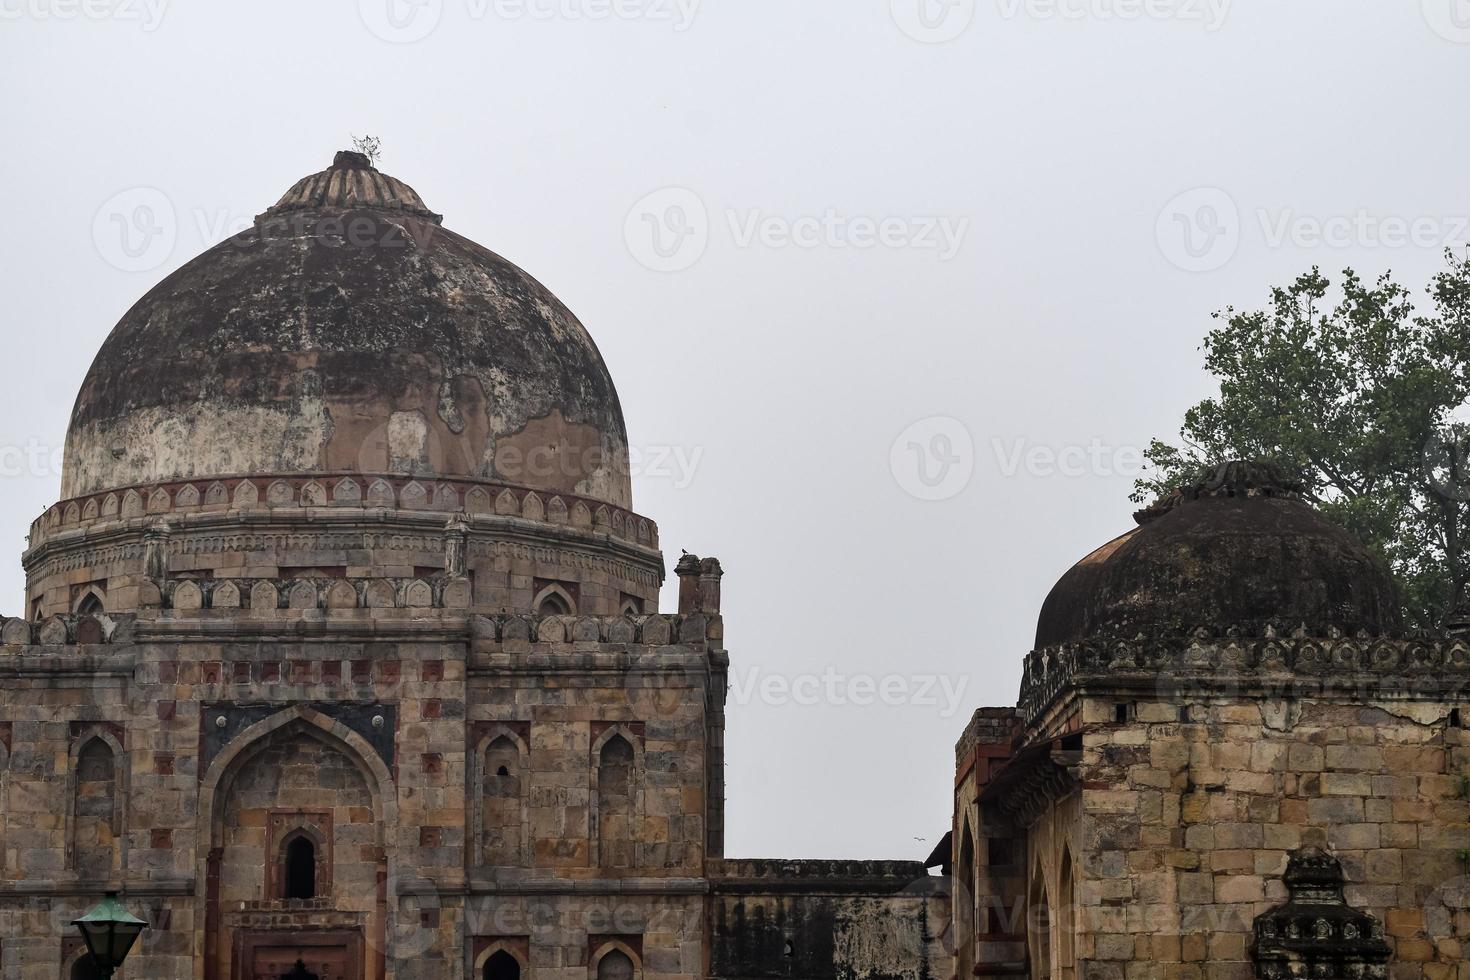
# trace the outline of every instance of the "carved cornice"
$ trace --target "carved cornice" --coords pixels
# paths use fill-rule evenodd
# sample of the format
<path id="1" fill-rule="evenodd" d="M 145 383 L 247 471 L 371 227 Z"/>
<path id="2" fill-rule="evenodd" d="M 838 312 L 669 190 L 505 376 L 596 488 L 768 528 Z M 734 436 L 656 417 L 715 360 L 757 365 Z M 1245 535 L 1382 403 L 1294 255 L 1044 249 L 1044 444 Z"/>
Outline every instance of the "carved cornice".
<path id="1" fill-rule="evenodd" d="M 59 501 L 31 525 L 31 541 L 36 545 L 60 533 L 123 520 L 203 513 L 244 513 L 291 509 L 330 513 L 337 510 L 422 512 L 441 516 L 452 513 L 519 518 L 533 522 L 593 529 L 653 550 L 658 546 L 656 523 L 629 510 L 588 497 L 473 479 L 438 480 L 422 476 L 334 472 L 313 474 L 250 474 L 120 487 Z"/>
<path id="2" fill-rule="evenodd" d="M 1034 651 L 1026 657 L 1019 705 L 1028 722 L 1034 721 L 1068 690 L 1140 692 L 1150 690 L 1175 698 L 1191 693 L 1248 696 L 1337 696 L 1402 698 L 1442 697 L 1470 690 L 1470 640 L 1453 636 L 1417 635 L 1396 637 L 1275 635 L 1249 637 L 1200 631 L 1166 638 L 1084 642 Z"/>
<path id="3" fill-rule="evenodd" d="M 243 512 L 231 511 L 170 516 L 162 547 L 169 556 L 203 556 L 245 551 L 385 550 L 443 554 L 455 515 L 432 512 L 278 508 Z M 600 531 L 534 522 L 500 515 L 458 516 L 471 558 L 515 556 L 602 572 L 652 587 L 663 584 L 663 566 L 659 551 Z M 161 518 L 150 516 L 57 534 L 27 551 L 21 561 L 32 581 L 79 569 L 143 562 L 146 552 L 144 537 L 158 529 Z"/>

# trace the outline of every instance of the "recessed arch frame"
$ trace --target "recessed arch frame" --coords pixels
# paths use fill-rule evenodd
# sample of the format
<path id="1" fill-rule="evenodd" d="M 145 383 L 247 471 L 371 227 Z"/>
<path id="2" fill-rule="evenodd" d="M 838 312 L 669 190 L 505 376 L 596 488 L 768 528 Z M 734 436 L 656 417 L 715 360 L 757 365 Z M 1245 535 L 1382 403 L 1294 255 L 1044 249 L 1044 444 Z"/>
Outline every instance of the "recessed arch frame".
<path id="1" fill-rule="evenodd" d="M 591 867 L 601 867 L 601 808 L 599 788 L 599 778 L 603 750 L 613 738 L 620 737 L 631 747 L 634 757 L 633 771 L 630 776 L 632 794 L 632 823 L 637 826 L 644 814 L 644 787 L 645 759 L 643 737 L 629 724 L 619 722 L 610 725 L 591 742 L 589 773 L 589 863 Z M 635 854 L 640 848 L 635 840 L 634 845 Z"/>
<path id="2" fill-rule="evenodd" d="M 520 830 L 518 862 L 523 867 L 528 864 L 530 838 L 529 813 L 526 804 L 525 782 L 530 758 L 529 746 L 519 733 L 507 725 L 497 723 L 484 731 L 475 744 L 471 765 L 472 779 L 470 790 L 472 811 L 474 815 L 472 830 L 473 852 L 465 856 L 469 867 L 483 866 L 484 843 L 485 789 L 490 774 L 486 770 L 486 757 L 491 746 L 502 739 L 508 740 L 516 749 L 518 756 L 518 776 L 521 780 L 518 802 Z"/>
<path id="3" fill-rule="evenodd" d="M 218 975 L 220 927 L 219 896 L 215 890 L 222 853 L 224 807 L 221 803 L 244 765 L 279 739 L 301 733 L 321 740 L 351 761 L 364 776 L 373 804 L 374 839 L 379 855 L 380 882 L 375 919 L 369 936 L 366 963 L 371 980 L 383 980 L 392 952 L 388 916 L 394 894 L 395 843 L 387 828 L 398 826 L 396 783 L 385 762 L 365 739 L 347 726 L 305 705 L 294 705 L 257 722 L 232 739 L 212 761 L 200 783 L 196 824 L 196 864 L 199 881 L 210 883 L 195 893 L 195 921 L 204 923 L 204 942 L 194 950 L 194 973 L 196 980 L 214 980 Z"/>

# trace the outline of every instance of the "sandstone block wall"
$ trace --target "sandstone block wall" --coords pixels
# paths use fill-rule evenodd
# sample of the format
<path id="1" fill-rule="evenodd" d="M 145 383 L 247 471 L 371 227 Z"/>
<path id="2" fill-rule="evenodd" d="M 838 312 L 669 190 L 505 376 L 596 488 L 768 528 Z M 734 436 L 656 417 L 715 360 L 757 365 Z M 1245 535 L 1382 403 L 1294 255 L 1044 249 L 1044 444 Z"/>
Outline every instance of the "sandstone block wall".
<path id="1" fill-rule="evenodd" d="M 0 808 L 0 969 L 7 980 L 56 980 L 76 954 L 69 923 L 111 886 L 153 924 L 129 965 L 133 976 L 222 979 L 239 971 L 237 936 L 280 929 L 357 931 L 368 977 L 464 978 L 496 947 L 511 948 L 541 976 L 584 980 L 606 950 L 627 948 L 646 976 L 697 977 L 705 971 L 705 858 L 722 803 L 724 664 L 719 617 L 578 618 L 378 617 L 303 610 L 270 622 L 194 615 L 52 619 L 53 630 L 24 624 L 27 642 L 0 647 Z M 285 900 L 273 891 L 270 858 L 293 822 L 331 840 L 323 893 L 311 901 Z M 634 753 L 620 862 L 599 862 L 597 744 L 624 737 Z M 525 842 L 519 860 L 488 863 L 475 841 L 499 766 L 513 759 Z M 115 750 L 114 809 L 105 804 L 107 773 L 83 753 L 93 743 Z M 106 869 L 76 862 L 108 841 L 105 826 L 117 831 Z"/>
<path id="2" fill-rule="evenodd" d="M 1083 706 L 1083 757 L 1079 770 L 1081 856 L 1077 952 L 1086 977 L 1245 980 L 1253 976 L 1248 947 L 1254 918 L 1287 898 L 1281 878 L 1291 852 L 1313 845 L 1326 848 L 1344 864 L 1347 902 L 1377 917 L 1393 950 L 1392 976 L 1400 980 L 1470 978 L 1464 944 L 1470 937 L 1470 792 L 1470 744 L 1454 703 L 1213 700 L 1174 703 L 1139 701 L 1124 708 L 1129 720 L 1118 722 L 1118 701 L 1088 699 Z"/>

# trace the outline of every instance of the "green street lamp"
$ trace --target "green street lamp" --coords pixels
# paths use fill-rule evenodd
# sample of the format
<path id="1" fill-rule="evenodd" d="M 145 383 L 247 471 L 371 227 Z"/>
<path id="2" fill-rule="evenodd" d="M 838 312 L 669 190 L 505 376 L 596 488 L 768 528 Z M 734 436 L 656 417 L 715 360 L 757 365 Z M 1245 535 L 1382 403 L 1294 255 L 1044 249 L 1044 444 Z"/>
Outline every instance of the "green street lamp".
<path id="1" fill-rule="evenodd" d="M 120 967 L 140 934 L 147 926 L 146 922 L 130 914 L 118 901 L 116 892 L 107 892 L 103 902 L 73 922 L 81 933 L 89 954 L 104 978 L 111 978 L 115 970 Z"/>

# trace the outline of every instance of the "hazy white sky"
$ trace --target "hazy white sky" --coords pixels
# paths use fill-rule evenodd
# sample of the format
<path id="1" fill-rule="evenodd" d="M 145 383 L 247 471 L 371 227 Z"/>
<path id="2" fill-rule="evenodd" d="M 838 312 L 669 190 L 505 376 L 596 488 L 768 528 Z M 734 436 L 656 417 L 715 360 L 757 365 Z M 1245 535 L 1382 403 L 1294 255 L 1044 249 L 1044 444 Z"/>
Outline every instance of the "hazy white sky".
<path id="1" fill-rule="evenodd" d="M 1470 3 L 1465 0 L 424 0 L 252 0 L 0 0 L 0 127 L 7 222 L 0 243 L 9 362 L 0 402 L 0 546 L 18 558 L 27 526 L 60 492 L 54 465 L 75 392 L 96 348 L 127 306 L 168 272 L 269 206 L 296 178 L 325 167 L 354 132 L 384 139 L 382 169 L 412 184 L 450 226 L 519 263 L 560 295 L 594 334 L 619 386 L 632 445 L 645 456 L 634 507 L 659 521 L 665 548 L 720 556 L 735 684 L 729 710 L 728 853 L 741 856 L 924 857 L 949 823 L 954 743 L 974 706 L 1013 703 L 1041 599 L 1074 559 L 1130 525 L 1128 494 L 1139 447 L 1176 429 L 1182 409 L 1210 391 L 1197 348 L 1216 308 L 1251 304 L 1310 266 L 1394 272 L 1417 289 L 1438 266 L 1443 245 L 1467 240 L 1469 131 L 1451 108 L 1470 75 Z M 21 612 L 22 573 L 14 560 L 0 568 L 6 613 Z"/>

